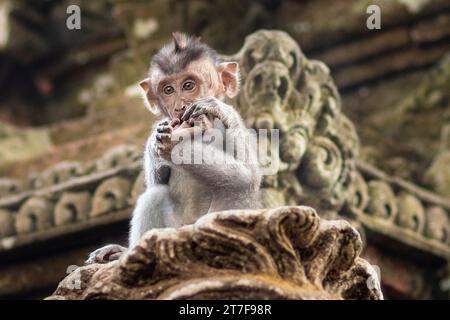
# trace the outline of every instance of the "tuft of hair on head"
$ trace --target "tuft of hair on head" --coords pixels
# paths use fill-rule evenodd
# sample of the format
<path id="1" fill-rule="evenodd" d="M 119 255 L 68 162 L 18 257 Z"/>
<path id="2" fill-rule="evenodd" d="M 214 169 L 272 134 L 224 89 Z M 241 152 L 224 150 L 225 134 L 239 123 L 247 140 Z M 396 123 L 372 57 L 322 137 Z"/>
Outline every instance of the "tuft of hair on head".
<path id="1" fill-rule="evenodd" d="M 154 56 L 151 61 L 151 67 L 158 67 L 164 74 L 171 74 L 179 72 L 185 69 L 188 64 L 203 57 L 208 57 L 216 65 L 220 64 L 222 61 L 217 52 L 201 41 L 202 40 L 198 37 L 189 36 L 183 33 L 177 32 L 172 32 L 172 41 L 161 48 Z"/>
<path id="2" fill-rule="evenodd" d="M 172 38 L 174 45 L 175 53 L 179 53 L 181 51 L 186 48 L 186 40 L 187 36 L 186 35 L 179 32 L 173 32 L 172 34 Z"/>

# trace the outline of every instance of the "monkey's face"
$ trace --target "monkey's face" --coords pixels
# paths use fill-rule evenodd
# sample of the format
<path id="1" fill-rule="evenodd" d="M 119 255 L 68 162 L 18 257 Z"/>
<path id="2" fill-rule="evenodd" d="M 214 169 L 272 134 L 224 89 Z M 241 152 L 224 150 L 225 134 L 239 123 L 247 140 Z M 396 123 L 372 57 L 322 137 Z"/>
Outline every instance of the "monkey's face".
<path id="1" fill-rule="evenodd" d="M 199 99 L 210 96 L 215 96 L 220 94 L 220 81 L 218 72 L 212 63 L 207 59 L 203 59 L 190 63 L 182 72 L 170 75 L 162 75 L 159 80 L 156 89 L 160 107 L 167 109 L 162 111 L 167 111 L 169 117 L 174 118 L 180 118 L 190 104 Z"/>
<path id="2" fill-rule="evenodd" d="M 213 96 L 222 100 L 225 96 L 234 97 L 238 91 L 239 72 L 237 63 L 233 62 L 222 63 L 217 66 L 208 58 L 206 57 L 190 62 L 185 69 L 179 72 L 171 74 L 165 74 L 160 69 L 156 68 L 150 72 L 149 78 L 140 83 L 146 93 L 146 97 L 151 111 L 156 114 L 161 113 L 171 118 L 180 118 L 189 105 L 200 99 Z"/>

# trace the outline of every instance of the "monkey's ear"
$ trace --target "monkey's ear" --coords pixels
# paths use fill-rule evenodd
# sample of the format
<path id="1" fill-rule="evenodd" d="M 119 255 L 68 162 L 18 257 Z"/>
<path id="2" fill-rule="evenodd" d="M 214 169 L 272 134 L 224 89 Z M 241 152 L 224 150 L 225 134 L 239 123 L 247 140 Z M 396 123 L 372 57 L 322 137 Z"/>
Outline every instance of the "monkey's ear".
<path id="1" fill-rule="evenodd" d="M 150 79 L 148 78 L 141 80 L 139 84 L 142 89 L 146 93 L 147 93 L 150 87 Z"/>
<path id="2" fill-rule="evenodd" d="M 224 87 L 225 93 L 229 98 L 233 98 L 239 93 L 240 85 L 240 77 L 239 64 L 236 62 L 224 62 L 219 65 L 218 70 L 222 83 Z"/>
<path id="3" fill-rule="evenodd" d="M 155 95 L 152 89 L 151 83 L 149 78 L 145 78 L 147 79 L 142 80 L 139 84 L 143 91 L 143 94 L 144 102 L 147 107 L 153 114 L 158 115 L 159 113 L 159 109 L 157 105 L 157 100 Z"/>

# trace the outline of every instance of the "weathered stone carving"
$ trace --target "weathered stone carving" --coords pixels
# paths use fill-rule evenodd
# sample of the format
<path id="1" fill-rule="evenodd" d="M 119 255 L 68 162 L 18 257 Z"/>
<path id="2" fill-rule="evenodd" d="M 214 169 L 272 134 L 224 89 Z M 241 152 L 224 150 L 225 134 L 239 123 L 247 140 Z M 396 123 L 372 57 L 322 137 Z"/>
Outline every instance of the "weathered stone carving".
<path id="1" fill-rule="evenodd" d="M 326 209 L 336 209 L 342 206 L 347 196 L 351 180 L 351 174 L 354 169 L 354 158 L 358 151 L 358 140 L 353 125 L 340 111 L 341 103 L 339 94 L 329 74 L 328 68 L 321 62 L 306 59 L 296 42 L 286 32 L 261 30 L 247 37 L 243 47 L 234 58 L 240 61 L 243 79 L 243 90 L 238 101 L 239 107 L 249 126 L 260 129 L 280 129 L 280 168 L 276 177 L 266 177 L 263 185 L 272 196 L 262 200 L 266 206 L 273 205 L 273 201 L 280 201 L 279 205 L 284 204 L 303 203 Z M 275 196 L 276 191 L 281 194 Z"/>
<path id="2" fill-rule="evenodd" d="M 103 265 L 95 264 L 79 268 L 62 281 L 50 299 L 280 299 L 383 299 L 378 277 L 371 265 L 359 256 L 362 246 L 359 234 L 345 221 L 322 221 L 313 208 L 302 207 L 282 207 L 274 209 L 218 212 L 203 216 L 194 224 L 175 229 L 171 228 L 155 229 L 146 233 L 137 246 L 130 250 L 118 261 Z M 73 287 L 73 283 L 80 283 L 79 289 Z"/>
<path id="3" fill-rule="evenodd" d="M 413 231 L 420 237 L 431 240 L 436 240 L 445 244 L 449 244 L 450 224 L 448 217 L 450 210 L 450 203 L 447 199 L 441 198 L 402 179 L 395 177 L 390 177 L 377 169 L 365 163 L 358 162 L 358 168 L 359 172 L 354 173 L 349 199 L 346 203 L 346 205 L 340 213 L 347 216 L 349 212 L 357 220 L 363 215 L 371 216 L 380 221 L 389 223 L 394 229 L 398 227 L 403 230 Z M 449 253 L 443 253 L 445 257 Z M 365 219 L 365 223 L 370 223 Z M 412 233 L 408 233 L 409 238 Z"/>
<path id="4" fill-rule="evenodd" d="M 53 208 L 54 204 L 51 201 L 41 197 L 32 197 L 27 200 L 20 208 L 15 220 L 15 227 L 18 234 L 28 233 L 40 230 L 44 230 L 52 227 L 53 223 Z"/>
<path id="5" fill-rule="evenodd" d="M 438 206 L 432 206 L 426 210 L 426 216 L 427 218 L 425 228 L 425 236 L 442 242 L 450 244 L 450 223 L 449 219 L 448 214 L 444 209 Z"/>
<path id="6" fill-rule="evenodd" d="M 102 182 L 95 192 L 92 203 L 92 209 L 89 215 L 93 217 L 108 213 L 108 212 L 117 210 L 125 208 L 127 205 L 127 200 L 131 187 L 131 183 L 127 179 L 119 177 L 113 177 Z"/>
<path id="7" fill-rule="evenodd" d="M 113 168 L 133 163 L 141 158 L 141 150 L 137 146 L 131 145 L 122 145 L 113 148 L 106 153 L 102 158 L 97 161 L 96 167 L 97 171 L 102 171 Z"/>
<path id="8" fill-rule="evenodd" d="M 135 161 L 124 164 L 118 164 L 113 168 L 100 172 L 91 172 L 83 177 L 76 175 L 68 178 L 69 168 L 73 167 L 66 162 L 60 163 L 56 167 L 48 169 L 42 176 L 48 177 L 59 174 L 63 177 L 59 183 L 43 186 L 35 190 L 27 190 L 0 198 L 0 238 L 19 235 L 32 232 L 37 232 L 48 228 L 55 227 L 76 223 L 102 215 L 116 212 L 119 210 L 131 208 L 143 189 L 143 177 L 138 176 L 140 165 Z M 4 179 L 4 185 L 8 187 L 18 184 L 14 179 Z M 122 146 L 122 150 L 130 150 L 135 147 Z M 117 174 L 124 172 L 123 177 Z M 81 168 L 80 163 L 76 167 Z"/>
<path id="9" fill-rule="evenodd" d="M 15 233 L 14 224 L 14 220 L 13 215 L 11 211 L 7 210 L 0 209 L 0 238 L 2 238 L 10 236 L 14 234 Z"/>
<path id="10" fill-rule="evenodd" d="M 61 197 L 55 206 L 54 215 L 55 226 L 73 223 L 87 219 L 90 209 L 91 201 L 91 197 L 90 193 L 86 191 L 87 192 L 65 192 Z"/>
<path id="11" fill-rule="evenodd" d="M 443 127 L 441 134 L 440 148 L 431 165 L 426 172 L 425 176 L 425 180 L 429 182 L 438 193 L 444 196 L 450 197 L 450 124 Z M 450 71 L 450 55 L 448 59 L 449 69 Z M 449 106 L 450 108 L 450 101 Z"/>
<path id="12" fill-rule="evenodd" d="M 353 173 L 353 183 L 352 183 L 349 197 L 347 205 L 358 210 L 364 210 L 368 206 L 369 202 L 369 190 L 366 182 L 358 170 Z"/>
<path id="13" fill-rule="evenodd" d="M 20 183 L 17 180 L 13 179 L 4 178 L 0 178 L 0 197 L 3 197 L 19 192 L 21 189 Z"/>
<path id="14" fill-rule="evenodd" d="M 383 181 L 377 180 L 373 180 L 368 183 L 368 187 L 370 199 L 367 207 L 366 212 L 372 215 L 380 217 L 389 220 L 393 221 L 397 215 L 398 209 L 396 200 L 395 195 L 390 185 Z"/>
<path id="15" fill-rule="evenodd" d="M 398 214 L 395 222 L 399 225 L 405 228 L 413 230 L 419 233 L 423 232 L 424 225 L 425 215 L 424 209 L 419 199 L 418 199 L 409 193 L 403 191 L 397 196 L 398 210 Z"/>
<path id="16" fill-rule="evenodd" d="M 83 169 L 81 163 L 76 162 L 65 161 L 67 162 L 61 162 L 50 168 L 49 168 L 40 174 L 34 177 L 31 177 L 29 182 L 32 188 L 37 189 L 53 185 L 64 182 L 83 173 Z"/>

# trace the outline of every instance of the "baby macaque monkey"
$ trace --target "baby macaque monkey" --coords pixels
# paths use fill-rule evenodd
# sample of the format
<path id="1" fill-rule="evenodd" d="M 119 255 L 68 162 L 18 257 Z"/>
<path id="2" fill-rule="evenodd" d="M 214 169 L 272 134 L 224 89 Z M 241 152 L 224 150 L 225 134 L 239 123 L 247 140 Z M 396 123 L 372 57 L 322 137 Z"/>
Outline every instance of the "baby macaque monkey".
<path id="1" fill-rule="evenodd" d="M 151 60 L 148 77 L 140 83 L 144 93 L 146 105 L 153 114 L 162 116 L 147 141 L 144 153 L 144 166 L 146 190 L 138 199 L 131 222 L 129 238 L 129 248 L 133 247 L 144 233 L 152 228 L 177 227 L 195 222 L 198 217 L 210 212 L 233 209 L 254 208 L 259 207 L 259 192 L 261 173 L 257 160 L 256 145 L 250 140 L 250 135 L 239 114 L 225 99 L 234 97 L 239 93 L 239 63 L 223 61 L 216 52 L 198 39 L 174 32 L 172 41 L 161 49 Z M 192 140 L 191 150 L 196 150 L 195 144 L 200 142 L 203 151 L 201 163 L 173 163 L 172 152 L 176 146 L 187 142 L 187 138 L 192 137 L 196 129 L 204 132 L 211 128 L 220 129 L 226 141 L 235 140 L 245 152 L 245 159 L 238 159 L 235 150 L 229 151 L 224 140 L 223 147 Z M 127 248 L 112 244 L 99 249 L 91 253 L 86 263 L 103 263 L 117 259 Z M 216 159 L 221 159 L 219 165 L 214 164 Z M 182 142 L 173 136 L 183 137 Z"/>

